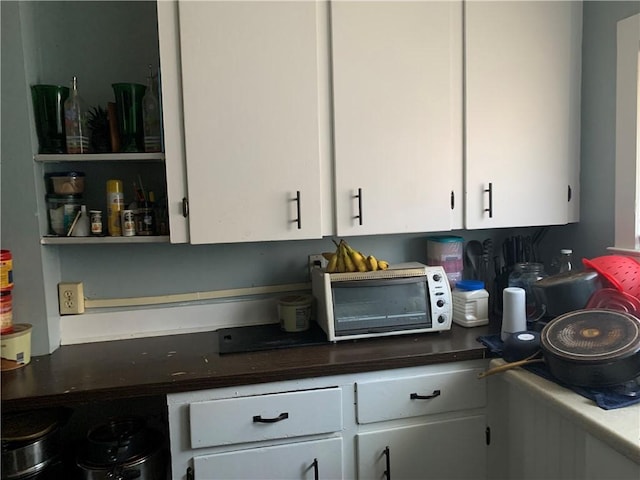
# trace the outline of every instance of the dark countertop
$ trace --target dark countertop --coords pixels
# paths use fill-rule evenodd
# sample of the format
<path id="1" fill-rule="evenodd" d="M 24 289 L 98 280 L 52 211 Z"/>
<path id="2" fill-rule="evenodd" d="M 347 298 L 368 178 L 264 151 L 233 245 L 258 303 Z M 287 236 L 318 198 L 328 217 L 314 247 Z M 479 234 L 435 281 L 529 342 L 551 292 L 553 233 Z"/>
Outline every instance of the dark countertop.
<path id="1" fill-rule="evenodd" d="M 448 332 L 394 336 L 246 353 L 219 354 L 217 332 L 209 332 L 63 346 L 49 355 L 33 357 L 30 364 L 16 370 L 1 372 L 1 395 L 3 412 L 42 407 L 69 405 L 95 401 L 162 395 L 170 393 L 240 385 L 388 369 L 485 358 L 488 354 L 486 348 L 475 339 L 489 332 L 489 327 L 462 328 L 454 324 Z"/>

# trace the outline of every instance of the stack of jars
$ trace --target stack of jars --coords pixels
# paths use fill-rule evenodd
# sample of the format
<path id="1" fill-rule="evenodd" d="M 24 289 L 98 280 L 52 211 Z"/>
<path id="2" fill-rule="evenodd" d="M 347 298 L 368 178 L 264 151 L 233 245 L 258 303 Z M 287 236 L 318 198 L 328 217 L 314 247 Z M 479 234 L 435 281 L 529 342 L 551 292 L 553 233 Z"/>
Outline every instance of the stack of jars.
<path id="1" fill-rule="evenodd" d="M 11 370 L 24 366 L 29 363 L 31 358 L 31 335 L 32 325 L 28 324 L 13 324 L 12 292 L 14 284 L 13 281 L 13 260 L 11 251 L 7 250 L 0 250 L 0 321 L 1 325 L 0 332 L 1 339 L 0 356 L 0 371 Z"/>
<path id="2" fill-rule="evenodd" d="M 4 334 L 12 332 L 13 328 L 12 294 L 13 284 L 13 266 L 12 255 L 9 250 L 0 250 L 0 334 Z"/>
<path id="3" fill-rule="evenodd" d="M 83 195 L 85 187 L 85 172 L 69 171 L 67 172 L 54 172 L 45 174 L 45 182 L 47 190 L 47 208 L 49 224 L 49 233 L 53 235 L 62 236 L 66 236 L 70 233 L 82 236 L 88 235 L 88 233 L 80 232 L 76 219 L 79 215 L 85 202 L 84 203 Z"/>

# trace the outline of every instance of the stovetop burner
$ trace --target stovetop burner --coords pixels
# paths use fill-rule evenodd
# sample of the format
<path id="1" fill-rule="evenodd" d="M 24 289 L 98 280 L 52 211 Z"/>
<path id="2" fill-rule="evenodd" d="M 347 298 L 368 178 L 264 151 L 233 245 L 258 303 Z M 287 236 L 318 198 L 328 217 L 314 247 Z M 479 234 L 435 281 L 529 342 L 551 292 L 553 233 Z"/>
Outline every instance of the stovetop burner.
<path id="1" fill-rule="evenodd" d="M 277 323 L 260 325 L 218 329 L 219 353 L 222 354 L 261 351 L 266 350 L 326 344 L 329 343 L 326 334 L 316 322 L 311 322 L 310 328 L 302 332 L 284 332 Z"/>

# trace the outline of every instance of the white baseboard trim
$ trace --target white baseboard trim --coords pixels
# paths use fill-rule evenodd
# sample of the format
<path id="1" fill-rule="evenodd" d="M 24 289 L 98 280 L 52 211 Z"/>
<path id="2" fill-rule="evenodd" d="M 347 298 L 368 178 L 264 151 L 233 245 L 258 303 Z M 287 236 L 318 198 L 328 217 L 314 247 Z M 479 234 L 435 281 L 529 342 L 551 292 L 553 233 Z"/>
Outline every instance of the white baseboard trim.
<path id="1" fill-rule="evenodd" d="M 121 311 L 102 311 L 61 317 L 61 345 L 69 345 L 95 342 L 212 331 L 229 327 L 274 323 L 278 322 L 277 311 L 277 298 L 255 300 L 242 300 L 205 304 L 164 306 L 160 308 L 150 308 Z"/>

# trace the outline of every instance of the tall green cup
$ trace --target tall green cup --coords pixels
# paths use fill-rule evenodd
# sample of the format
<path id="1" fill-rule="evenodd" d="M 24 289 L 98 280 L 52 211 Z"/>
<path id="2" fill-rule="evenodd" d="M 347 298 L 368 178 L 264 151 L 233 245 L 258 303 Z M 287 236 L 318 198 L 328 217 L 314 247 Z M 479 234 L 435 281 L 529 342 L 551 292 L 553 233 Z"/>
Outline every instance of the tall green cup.
<path id="1" fill-rule="evenodd" d="M 142 105 L 142 99 L 146 90 L 146 86 L 134 83 L 116 83 L 111 85 L 115 95 L 121 150 L 123 152 L 144 152 L 144 135 Z"/>
<path id="2" fill-rule="evenodd" d="M 39 153 L 44 154 L 62 154 L 66 153 L 66 141 L 64 124 L 64 103 L 69 95 L 69 88 L 64 86 L 54 85 L 32 85 L 31 89 L 34 112 L 36 130 L 39 143 Z"/>

